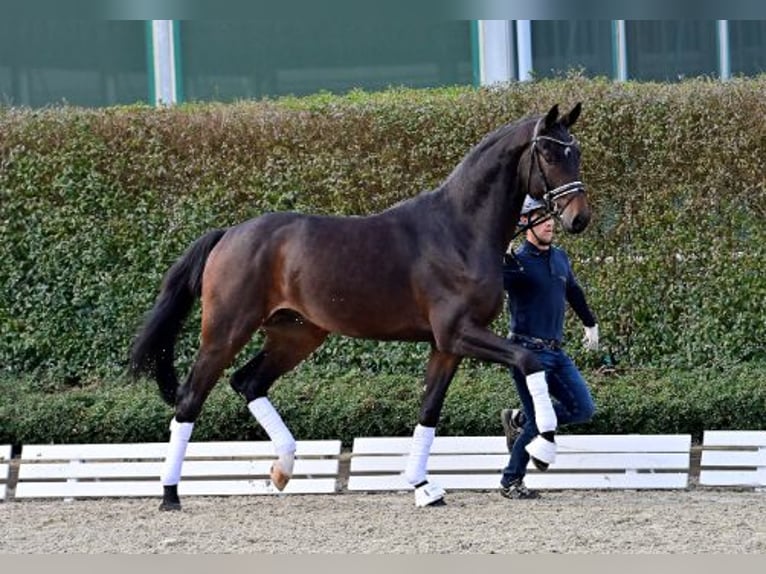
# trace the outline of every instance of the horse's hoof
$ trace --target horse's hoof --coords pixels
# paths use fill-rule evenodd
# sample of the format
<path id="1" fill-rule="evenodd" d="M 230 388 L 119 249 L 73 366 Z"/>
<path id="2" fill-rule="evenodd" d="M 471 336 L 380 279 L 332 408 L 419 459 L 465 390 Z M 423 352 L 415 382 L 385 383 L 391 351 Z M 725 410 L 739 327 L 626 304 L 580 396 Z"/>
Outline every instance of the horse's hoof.
<path id="1" fill-rule="evenodd" d="M 163 485 L 163 499 L 159 509 L 162 511 L 176 511 L 181 510 L 181 505 L 178 493 L 178 484 L 173 485 Z"/>
<path id="2" fill-rule="evenodd" d="M 289 481 L 291 476 L 287 474 L 275 463 L 271 465 L 270 476 L 272 483 L 277 490 L 283 491 Z"/>
<path id="3" fill-rule="evenodd" d="M 167 501 L 163 500 L 159 507 L 159 511 L 181 511 L 181 505 L 179 501 Z"/>
<path id="4" fill-rule="evenodd" d="M 538 471 L 539 470 L 544 471 L 548 469 L 549 465 L 555 462 L 557 448 L 556 443 L 547 439 L 541 435 L 537 435 L 525 448 Z"/>
<path id="5" fill-rule="evenodd" d="M 442 487 L 437 484 L 425 481 L 415 486 L 415 497 L 416 507 L 422 507 L 441 506 L 445 505 L 444 497 L 446 493 Z"/>

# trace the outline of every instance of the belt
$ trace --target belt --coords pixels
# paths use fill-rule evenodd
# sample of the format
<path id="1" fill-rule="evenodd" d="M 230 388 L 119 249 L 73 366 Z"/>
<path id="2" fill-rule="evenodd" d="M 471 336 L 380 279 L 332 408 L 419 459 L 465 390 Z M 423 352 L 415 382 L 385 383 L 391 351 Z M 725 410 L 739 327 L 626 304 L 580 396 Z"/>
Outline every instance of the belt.
<path id="1" fill-rule="evenodd" d="M 562 347 L 561 341 L 554 339 L 548 339 L 538 338 L 520 334 L 510 333 L 508 338 L 513 342 L 522 342 L 540 345 L 550 349 L 557 350 Z"/>

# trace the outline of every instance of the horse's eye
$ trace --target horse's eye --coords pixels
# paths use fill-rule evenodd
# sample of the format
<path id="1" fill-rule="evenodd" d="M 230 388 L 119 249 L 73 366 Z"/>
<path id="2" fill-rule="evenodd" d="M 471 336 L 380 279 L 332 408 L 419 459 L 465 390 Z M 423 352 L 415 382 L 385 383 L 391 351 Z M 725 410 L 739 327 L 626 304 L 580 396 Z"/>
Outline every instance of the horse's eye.
<path id="1" fill-rule="evenodd" d="M 571 156 L 572 151 L 570 146 L 567 146 L 564 151 L 564 154 L 566 158 L 569 158 L 570 154 Z"/>
<path id="2" fill-rule="evenodd" d="M 550 164 L 552 163 L 556 163 L 560 161 L 560 155 L 556 151 L 551 145 L 543 145 L 542 148 L 542 154 L 546 162 Z"/>

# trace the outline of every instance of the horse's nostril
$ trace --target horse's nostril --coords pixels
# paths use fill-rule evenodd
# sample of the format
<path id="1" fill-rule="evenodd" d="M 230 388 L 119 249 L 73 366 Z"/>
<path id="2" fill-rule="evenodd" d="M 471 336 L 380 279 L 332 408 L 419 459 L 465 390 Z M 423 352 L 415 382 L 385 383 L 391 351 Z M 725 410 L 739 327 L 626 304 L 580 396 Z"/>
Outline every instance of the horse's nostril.
<path id="1" fill-rule="evenodd" d="M 572 232 L 578 233 L 584 230 L 587 226 L 589 222 L 589 217 L 581 215 L 582 214 L 577 214 L 572 221 Z"/>

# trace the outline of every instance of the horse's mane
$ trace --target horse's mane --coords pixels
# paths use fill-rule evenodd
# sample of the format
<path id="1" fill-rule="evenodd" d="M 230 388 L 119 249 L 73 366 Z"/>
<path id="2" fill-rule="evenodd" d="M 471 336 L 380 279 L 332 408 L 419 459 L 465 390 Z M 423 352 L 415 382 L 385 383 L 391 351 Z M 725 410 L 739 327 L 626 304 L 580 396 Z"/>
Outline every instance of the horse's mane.
<path id="1" fill-rule="evenodd" d="M 465 160 L 474 155 L 478 155 L 482 154 L 490 147 L 500 140 L 505 138 L 510 132 L 514 132 L 523 125 L 532 121 L 536 121 L 542 116 L 528 116 L 503 125 L 486 135 L 469 153 Z"/>
<path id="2" fill-rule="evenodd" d="M 538 120 L 541 116 L 537 115 L 535 116 L 528 116 L 500 126 L 488 134 L 468 152 L 461 162 L 457 165 L 445 180 L 445 183 L 453 178 L 463 170 L 465 166 L 469 166 L 475 164 L 481 156 L 482 156 L 498 142 L 506 138 L 510 134 L 516 132 L 523 125 Z"/>
<path id="3" fill-rule="evenodd" d="M 498 142 L 506 138 L 510 134 L 517 131 L 523 125 L 537 120 L 543 116 L 528 116 L 500 126 L 483 137 L 466 155 L 437 188 L 422 190 L 414 196 L 400 200 L 383 211 L 385 212 L 410 206 L 422 202 L 435 195 L 441 195 L 448 183 L 457 177 L 465 167 L 475 164 L 481 156 Z"/>

